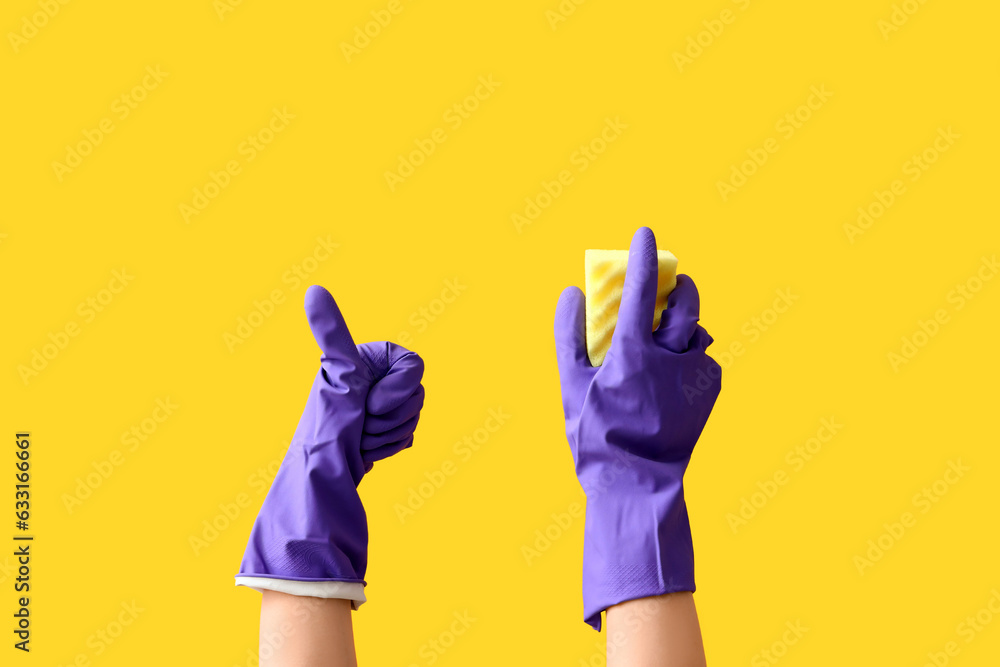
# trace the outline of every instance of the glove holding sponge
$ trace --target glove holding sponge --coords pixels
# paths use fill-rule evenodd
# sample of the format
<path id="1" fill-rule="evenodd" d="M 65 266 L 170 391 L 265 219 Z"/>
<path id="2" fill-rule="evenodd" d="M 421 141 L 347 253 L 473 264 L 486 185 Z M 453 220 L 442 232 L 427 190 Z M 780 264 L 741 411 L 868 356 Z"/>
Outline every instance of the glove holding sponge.
<path id="1" fill-rule="evenodd" d="M 629 252 L 589 251 L 587 255 L 586 297 L 574 286 L 563 291 L 557 306 L 554 329 L 566 430 L 578 480 L 586 495 L 583 564 L 584 621 L 600 630 L 602 610 L 629 600 L 695 590 L 693 545 L 683 489 L 683 474 L 721 388 L 721 367 L 705 353 L 713 338 L 699 325 L 699 295 L 691 278 L 676 275 L 676 260 L 668 253 L 658 253 L 652 231 L 643 227 L 636 232 Z M 711 378 L 706 388 L 703 377 Z"/>

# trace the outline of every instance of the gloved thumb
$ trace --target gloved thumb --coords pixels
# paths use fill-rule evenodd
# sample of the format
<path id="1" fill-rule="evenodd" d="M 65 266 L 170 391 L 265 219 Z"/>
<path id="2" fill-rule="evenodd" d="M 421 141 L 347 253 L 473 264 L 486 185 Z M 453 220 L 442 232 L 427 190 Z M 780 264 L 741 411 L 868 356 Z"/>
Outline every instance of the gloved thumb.
<path id="1" fill-rule="evenodd" d="M 356 347 L 345 321 L 332 295 L 324 288 L 318 285 L 308 287 L 305 296 L 304 305 L 308 321 L 314 337 L 325 357 L 335 361 L 346 361 L 356 364 L 360 363 Z"/>
<path id="2" fill-rule="evenodd" d="M 700 306 L 699 294 L 694 282 L 689 276 L 681 274 L 677 276 L 677 285 L 668 297 L 667 306 L 662 315 L 660 326 L 653 337 L 668 349 L 676 353 L 685 353 L 694 341 L 694 337 L 698 326 Z"/>
<path id="3" fill-rule="evenodd" d="M 561 375 L 570 374 L 590 366 L 586 345 L 585 314 L 585 300 L 583 292 L 577 287 L 566 287 L 561 294 L 556 308 L 554 328 L 557 361 Z"/>

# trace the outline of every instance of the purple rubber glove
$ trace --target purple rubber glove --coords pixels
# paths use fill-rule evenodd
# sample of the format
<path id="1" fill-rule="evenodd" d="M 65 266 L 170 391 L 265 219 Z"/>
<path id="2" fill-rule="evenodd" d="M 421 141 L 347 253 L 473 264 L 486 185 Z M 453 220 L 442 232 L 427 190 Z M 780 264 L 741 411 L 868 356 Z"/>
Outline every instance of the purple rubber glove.
<path id="1" fill-rule="evenodd" d="M 422 384 L 423 362 L 418 355 L 390 342 L 355 345 L 333 297 L 323 287 L 313 285 L 305 294 L 305 309 L 312 332 L 323 354 L 306 406 L 286 454 L 254 524 L 238 577 L 260 577 L 307 582 L 349 582 L 364 585 L 368 538 L 366 515 L 356 487 L 375 462 L 410 447 L 425 395 Z"/>
<path id="2" fill-rule="evenodd" d="M 656 332 L 652 331 L 658 272 L 656 241 L 651 230 L 641 227 L 632 239 L 618 319 L 609 352 L 600 368 L 589 365 L 585 337 L 585 304 L 583 292 L 570 286 L 560 296 L 555 318 L 555 337 L 567 434 L 579 481 L 587 497 L 583 563 L 584 620 L 600 631 L 602 611 L 623 601 L 695 589 L 692 541 L 681 481 L 694 447 L 709 416 L 720 389 L 721 367 L 704 352 L 713 340 L 699 324 L 699 296 L 692 280 L 681 274 Z"/>

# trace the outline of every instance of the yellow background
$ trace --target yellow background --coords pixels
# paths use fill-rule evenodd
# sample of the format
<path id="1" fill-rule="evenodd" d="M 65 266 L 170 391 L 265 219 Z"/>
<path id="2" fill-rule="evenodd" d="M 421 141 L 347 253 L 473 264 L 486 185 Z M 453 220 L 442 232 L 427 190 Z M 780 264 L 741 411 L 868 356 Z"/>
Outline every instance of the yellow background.
<path id="1" fill-rule="evenodd" d="M 948 296 L 997 251 L 997 5 L 980 2 L 927 2 L 886 38 L 878 26 L 892 17 L 893 2 L 586 2 L 552 28 L 557 0 L 505 3 L 409 1 L 349 63 L 341 48 L 388 2 L 278 3 L 246 0 L 221 15 L 212 2 L 69 2 L 15 49 L 10 40 L 40 8 L 36 1 L 12 0 L 2 8 L 3 190 L 0 247 L 4 325 L 1 430 L 33 432 L 33 649 L 29 657 L 11 648 L 11 556 L 2 557 L 3 664 L 68 665 L 81 653 L 95 665 L 249 665 L 257 646 L 258 594 L 232 584 L 262 492 L 253 475 L 281 457 L 300 415 L 319 358 L 300 307 L 304 289 L 281 279 L 326 237 L 339 246 L 308 278 L 332 289 L 358 341 L 401 338 L 426 359 L 427 402 L 413 448 L 377 466 L 361 485 L 371 527 L 368 603 L 354 616 L 361 662 L 370 665 L 430 665 L 426 644 L 447 630 L 455 611 L 477 619 L 435 665 L 602 664 L 600 636 L 583 624 L 579 584 L 583 520 L 577 519 L 529 564 L 521 550 L 581 499 L 565 440 L 551 335 L 553 305 L 564 284 L 582 284 L 585 248 L 626 248 L 634 228 L 647 223 L 697 282 L 716 357 L 736 341 L 745 351 L 726 365 L 722 394 L 691 462 L 686 484 L 697 554 L 698 605 L 710 663 L 752 665 L 797 620 L 810 629 L 780 660 L 781 665 L 921 664 L 952 640 L 961 648 L 951 665 L 994 665 L 1000 652 L 1000 619 L 965 642 L 955 629 L 1000 587 L 997 557 L 996 333 L 1000 280 L 989 281 L 960 311 Z M 780 148 L 725 202 L 716 184 L 771 136 Z M 232 159 L 243 166 L 225 189 L 186 224 L 178 208 Z M 843 228 L 898 178 L 907 191 L 852 244 Z M 383 175 L 439 127 L 447 139 L 393 192 Z M 285 298 L 244 343 L 229 351 L 223 336 L 276 288 Z M 107 118 L 115 129 L 60 182 L 51 164 Z M 853 560 L 908 510 L 918 522 L 861 575 Z M 781 469 L 790 479 L 735 535 L 726 518 Z M 940 308 L 950 317 L 909 362 L 895 370 L 887 357 Z M 510 218 L 566 168 L 574 181 L 520 232 Z M 830 416 L 844 426 L 802 470 L 793 473 L 785 454 L 807 441 Z M 396 507 L 448 459 L 458 470 L 404 523 Z M 27 385 L 17 370 L 71 321 L 82 328 Z M 958 459 L 971 469 L 924 515 L 911 500 Z M 914 183 L 901 170 L 948 126 L 961 137 Z M 135 452 L 119 441 L 167 396 L 179 406 Z M 117 449 L 125 461 L 70 513 L 63 498 Z M 124 267 L 135 278 L 89 323 L 76 310 Z M 242 493 L 251 503 L 197 555 L 189 541 Z M 239 145 L 268 124 L 274 107 L 296 116 L 252 162 Z M 734 19 L 681 72 L 673 57 L 728 8 Z M 570 160 L 598 135 L 608 117 L 628 126 L 582 173 Z M 466 462 L 452 446 L 484 424 L 492 407 L 511 416 Z M 775 123 L 807 102 L 813 85 L 834 94 L 788 139 Z M 111 106 L 157 66 L 168 75 L 122 120 Z M 443 116 L 489 76 L 501 84 L 455 129 Z M 98 656 L 93 638 L 132 600 L 144 611 Z M 763 332 L 755 325 L 785 288 L 799 298 Z M 435 302 L 451 279 L 465 288 L 441 310 Z"/>

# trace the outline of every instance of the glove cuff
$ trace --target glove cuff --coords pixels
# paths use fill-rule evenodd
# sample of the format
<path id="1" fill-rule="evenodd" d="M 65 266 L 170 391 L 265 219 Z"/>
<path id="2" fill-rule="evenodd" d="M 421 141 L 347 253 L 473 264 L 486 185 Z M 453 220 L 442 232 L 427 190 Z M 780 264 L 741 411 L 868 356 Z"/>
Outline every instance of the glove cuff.
<path id="1" fill-rule="evenodd" d="M 597 630 L 601 630 L 601 612 L 613 605 L 630 600 L 678 592 L 695 590 L 693 546 L 681 481 L 674 481 L 652 493 L 629 496 L 621 496 L 608 493 L 588 497 L 583 560 L 583 596 L 585 621 Z"/>
<path id="2" fill-rule="evenodd" d="M 313 447 L 307 450 L 293 441 L 255 521 L 239 571 L 240 575 L 307 581 L 332 581 L 364 583 L 367 561 L 368 531 L 365 511 L 346 462 L 333 455 L 322 459 L 322 452 Z"/>
<path id="3" fill-rule="evenodd" d="M 351 601 L 353 610 L 357 610 L 367 599 L 364 592 L 365 586 L 364 582 L 298 580 L 269 577 L 262 577 L 247 575 L 237 575 L 235 585 L 248 587 L 259 592 L 269 590 L 297 596 L 331 599 L 346 599 Z"/>

